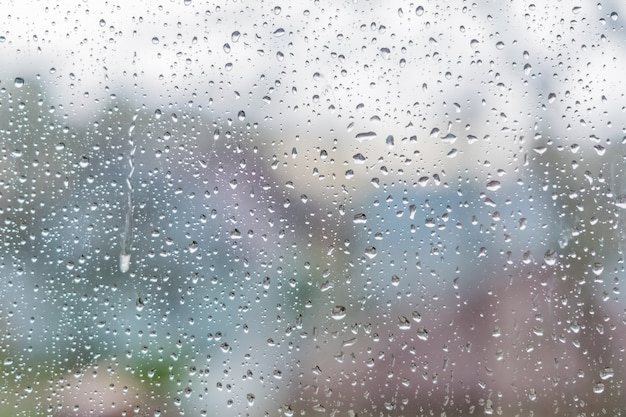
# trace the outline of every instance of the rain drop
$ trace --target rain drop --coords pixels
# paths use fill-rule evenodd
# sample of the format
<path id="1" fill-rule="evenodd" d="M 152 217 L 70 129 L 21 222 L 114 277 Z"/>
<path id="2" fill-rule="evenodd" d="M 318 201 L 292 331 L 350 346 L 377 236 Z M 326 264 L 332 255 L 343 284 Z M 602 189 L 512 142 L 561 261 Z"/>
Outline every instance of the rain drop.
<path id="1" fill-rule="evenodd" d="M 336 320 L 340 320 L 346 317 L 346 309 L 344 306 L 338 305 L 331 310 L 331 314 L 332 318 Z"/>

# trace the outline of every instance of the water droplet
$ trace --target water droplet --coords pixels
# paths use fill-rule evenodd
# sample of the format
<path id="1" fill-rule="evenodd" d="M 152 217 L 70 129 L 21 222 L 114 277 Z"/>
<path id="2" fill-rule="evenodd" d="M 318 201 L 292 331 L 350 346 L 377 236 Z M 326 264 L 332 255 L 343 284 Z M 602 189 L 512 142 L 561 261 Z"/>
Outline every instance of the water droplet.
<path id="1" fill-rule="evenodd" d="M 604 383 L 600 382 L 595 382 L 593 386 L 593 392 L 597 394 L 604 392 L 605 387 Z"/>
<path id="2" fill-rule="evenodd" d="M 593 264 L 592 268 L 592 272 L 597 276 L 598 276 L 603 272 L 604 268 L 603 264 L 601 262 L 597 262 Z"/>
<path id="3" fill-rule="evenodd" d="M 101 27 L 103 27 L 107 24 L 106 23 L 105 19 L 100 19 L 99 22 L 99 26 Z"/>
<path id="4" fill-rule="evenodd" d="M 376 248 L 372 246 L 367 246 L 364 251 L 366 256 L 370 259 L 373 259 L 377 254 Z"/>
<path id="5" fill-rule="evenodd" d="M 470 45 L 472 49 L 476 49 L 479 45 L 479 41 L 475 39 L 473 39 L 470 41 Z"/>
<path id="6" fill-rule="evenodd" d="M 367 131 L 369 132 L 365 132 L 357 133 L 355 137 L 357 141 L 361 142 L 370 140 L 375 139 L 377 135 L 376 133 L 372 131 Z"/>
<path id="7" fill-rule="evenodd" d="M 552 249 L 550 249 L 545 252 L 544 257 L 544 261 L 547 265 L 552 266 L 556 264 L 557 258 L 558 257 L 556 251 Z"/>
<path id="8" fill-rule="evenodd" d="M 159 43 L 159 38 L 155 36 L 156 37 L 153 37 L 151 41 L 152 41 L 152 43 L 156 45 L 157 44 Z"/>
<path id="9" fill-rule="evenodd" d="M 453 144 L 457 139 L 457 138 L 454 134 L 450 133 L 448 133 L 443 137 L 441 138 L 442 142 L 450 144 Z"/>
<path id="10" fill-rule="evenodd" d="M 16 77 L 14 81 L 14 86 L 17 88 L 21 88 L 24 86 L 25 82 L 23 78 L 20 77 Z"/>
<path id="11" fill-rule="evenodd" d="M 80 160 L 79 162 L 79 166 L 82 168 L 85 168 L 89 166 L 89 162 L 90 162 L 88 157 L 83 155 Z"/>
<path id="12" fill-rule="evenodd" d="M 355 214 L 353 219 L 353 223 L 358 224 L 363 224 L 367 222 L 367 218 L 365 214 L 363 213 L 357 213 L 359 214 Z"/>
<path id="13" fill-rule="evenodd" d="M 417 16 L 422 16 L 424 13 L 424 8 L 421 6 L 419 6 L 417 7 L 415 12 Z"/>
<path id="14" fill-rule="evenodd" d="M 429 336 L 428 331 L 424 328 L 420 328 L 422 329 L 418 329 L 417 334 L 418 338 L 423 341 L 424 341 L 428 340 Z"/>
<path id="15" fill-rule="evenodd" d="M 606 151 L 606 149 L 604 146 L 600 145 L 595 145 L 594 148 L 597 154 L 600 156 L 604 155 Z"/>
<path id="16" fill-rule="evenodd" d="M 241 35 L 242 34 L 238 31 L 234 31 L 233 33 L 232 31 L 231 38 L 232 42 L 235 43 L 238 41 Z"/>
<path id="17" fill-rule="evenodd" d="M 602 380 L 606 380 L 611 378 L 614 376 L 614 372 L 613 368 L 609 367 L 604 367 L 600 372 L 600 377 Z"/>
<path id="18" fill-rule="evenodd" d="M 346 309 L 344 306 L 338 305 L 331 310 L 331 315 L 333 319 L 338 320 L 345 318 L 346 314 Z"/>
<path id="19" fill-rule="evenodd" d="M 500 50 L 504 49 L 505 46 L 504 42 L 500 41 L 496 43 L 496 48 Z"/>
<path id="20" fill-rule="evenodd" d="M 615 201 L 615 205 L 620 208 L 625 209 L 626 209 L 626 195 L 620 195 L 616 197 Z"/>
<path id="21" fill-rule="evenodd" d="M 495 191 L 501 188 L 501 184 L 500 182 L 496 180 L 492 180 L 487 183 L 486 188 L 490 191 Z"/>
<path id="22" fill-rule="evenodd" d="M 493 330 L 492 333 L 492 337 L 497 338 L 501 337 L 502 334 L 500 328 L 496 326 Z"/>
<path id="23" fill-rule="evenodd" d="M 285 35 L 285 30 L 283 28 L 279 28 L 274 31 L 273 35 L 277 37 L 281 37 Z"/>
<path id="24" fill-rule="evenodd" d="M 411 327 L 411 322 L 404 316 L 399 316 L 398 319 L 398 328 L 401 330 L 409 330 Z"/>

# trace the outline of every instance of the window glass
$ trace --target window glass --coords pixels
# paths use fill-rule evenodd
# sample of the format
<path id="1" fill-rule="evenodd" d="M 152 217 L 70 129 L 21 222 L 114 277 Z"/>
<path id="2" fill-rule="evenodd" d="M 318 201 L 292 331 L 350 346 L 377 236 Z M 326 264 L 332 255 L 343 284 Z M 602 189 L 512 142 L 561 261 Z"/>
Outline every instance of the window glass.
<path id="1" fill-rule="evenodd" d="M 0 416 L 172 416 L 176 415 L 291 416 L 621 415 L 624 405 L 625 304 L 621 298 L 626 230 L 626 166 L 624 4 L 617 2 L 302 1 L 298 2 L 184 0 L 47 2 L 10 0 L 0 13 L 0 214 L 2 242 L 0 253 Z"/>

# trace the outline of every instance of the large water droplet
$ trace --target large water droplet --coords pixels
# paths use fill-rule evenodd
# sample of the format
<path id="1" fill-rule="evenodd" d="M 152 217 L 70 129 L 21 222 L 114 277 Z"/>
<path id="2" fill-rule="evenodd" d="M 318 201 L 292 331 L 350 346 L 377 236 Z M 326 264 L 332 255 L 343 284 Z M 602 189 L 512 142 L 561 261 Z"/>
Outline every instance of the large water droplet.
<path id="1" fill-rule="evenodd" d="M 604 367 L 600 372 L 600 377 L 602 380 L 606 380 L 611 378 L 614 376 L 614 372 L 613 368 L 609 367 Z"/>
<path id="2" fill-rule="evenodd" d="M 367 218 L 365 214 L 363 213 L 357 213 L 359 214 L 355 214 L 353 219 L 353 223 L 358 224 L 363 224 L 367 222 Z"/>
<path id="3" fill-rule="evenodd" d="M 338 305 L 331 310 L 331 315 L 333 319 L 338 320 L 345 318 L 346 314 L 346 309 L 344 306 Z"/>
<path id="4" fill-rule="evenodd" d="M 369 132 L 362 132 L 357 134 L 356 136 L 356 140 L 360 142 L 371 140 L 376 138 L 377 134 L 376 133 L 372 131 L 367 131 Z"/>
<path id="5" fill-rule="evenodd" d="M 596 382 L 593 386 L 593 392 L 597 394 L 604 392 L 605 387 L 604 383 L 600 382 Z"/>

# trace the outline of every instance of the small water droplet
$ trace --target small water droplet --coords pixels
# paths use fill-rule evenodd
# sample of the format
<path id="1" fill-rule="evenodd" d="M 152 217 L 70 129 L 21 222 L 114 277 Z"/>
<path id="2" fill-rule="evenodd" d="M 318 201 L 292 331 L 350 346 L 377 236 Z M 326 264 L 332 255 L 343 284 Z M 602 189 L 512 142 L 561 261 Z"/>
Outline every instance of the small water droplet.
<path id="1" fill-rule="evenodd" d="M 611 378 L 614 376 L 614 372 L 613 368 L 609 367 L 604 367 L 600 372 L 600 377 L 602 380 L 606 380 Z"/>
<path id="2" fill-rule="evenodd" d="M 453 133 L 448 133 L 443 137 L 441 138 L 442 142 L 450 144 L 453 144 L 457 139 L 456 135 L 452 134 Z"/>
<path id="3" fill-rule="evenodd" d="M 363 224 L 367 222 L 367 218 L 365 214 L 363 213 L 359 213 L 354 215 L 353 222 L 355 224 Z"/>
<path id="4" fill-rule="evenodd" d="M 399 316 L 398 319 L 398 328 L 401 330 L 409 330 L 411 327 L 411 322 L 404 316 Z"/>
<path id="5" fill-rule="evenodd" d="M 82 156 L 79 162 L 79 166 L 82 168 L 85 168 L 89 166 L 90 161 L 88 157 L 86 156 Z"/>
<path id="6" fill-rule="evenodd" d="M 496 180 L 492 180 L 487 183 L 486 188 L 490 191 L 495 191 L 501 188 L 501 184 L 500 182 Z"/>
<path id="7" fill-rule="evenodd" d="M 372 259 L 377 256 L 377 251 L 375 247 L 371 246 L 367 246 L 364 251 L 366 256 L 370 259 Z"/>
<path id="8" fill-rule="evenodd" d="M 24 86 L 25 82 L 23 78 L 20 77 L 16 77 L 14 81 L 14 86 L 17 88 L 21 88 Z"/>
<path id="9" fill-rule="evenodd" d="M 372 131 L 367 131 L 369 132 L 363 132 L 356 134 L 355 139 L 360 142 L 367 141 L 368 141 L 376 138 L 377 134 L 376 133 Z"/>
<path id="10" fill-rule="evenodd" d="M 595 382 L 593 386 L 593 392 L 597 394 L 604 392 L 605 387 L 604 383 L 600 382 Z"/>
<path id="11" fill-rule="evenodd" d="M 346 317 L 346 309 L 344 306 L 338 305 L 331 310 L 331 314 L 332 318 L 336 320 L 340 320 Z"/>
<path id="12" fill-rule="evenodd" d="M 592 268 L 592 272 L 597 276 L 598 276 L 603 272 L 604 268 L 603 264 L 601 262 L 597 262 L 593 264 Z"/>
<path id="13" fill-rule="evenodd" d="M 424 328 L 418 329 L 417 334 L 417 335 L 419 339 L 424 341 L 428 340 L 429 336 L 428 331 Z"/>
<path id="14" fill-rule="evenodd" d="M 556 264 L 557 258 L 557 254 L 555 250 L 551 249 L 550 249 L 545 252 L 544 256 L 544 260 L 547 265 L 552 266 Z"/>

